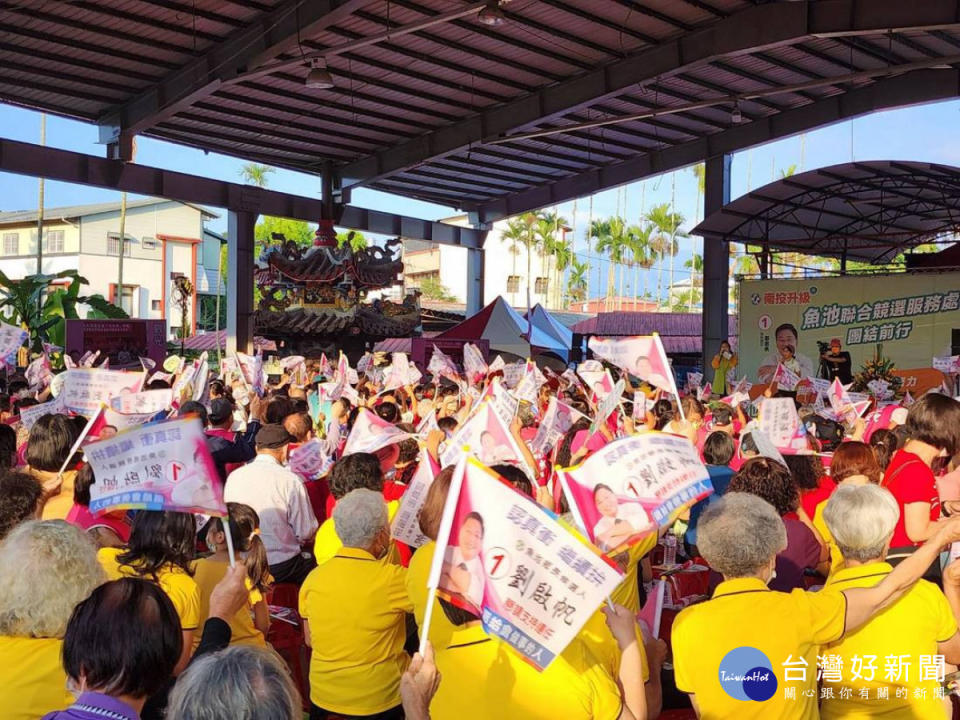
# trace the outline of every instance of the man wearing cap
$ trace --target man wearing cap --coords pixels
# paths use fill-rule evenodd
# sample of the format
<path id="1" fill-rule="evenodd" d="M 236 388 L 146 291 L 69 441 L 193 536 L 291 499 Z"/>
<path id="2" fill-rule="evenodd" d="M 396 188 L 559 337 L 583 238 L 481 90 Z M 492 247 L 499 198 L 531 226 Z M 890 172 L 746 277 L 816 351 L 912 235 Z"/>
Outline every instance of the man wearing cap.
<path id="1" fill-rule="evenodd" d="M 830 350 L 822 354 L 821 358 L 824 362 L 828 372 L 828 380 L 839 379 L 842 384 L 849 384 L 852 380 L 852 363 L 850 353 L 845 351 L 841 351 L 841 342 L 839 338 L 833 338 L 830 343 Z"/>
<path id="2" fill-rule="evenodd" d="M 219 398 L 212 400 L 210 412 L 200 402 L 188 401 L 181 406 L 178 416 L 196 415 L 206 428 L 206 443 L 218 472 L 221 481 L 225 482 L 229 473 L 255 457 L 254 439 L 260 426 L 259 420 L 252 419 L 244 433 L 233 432 L 228 429 L 230 422 L 223 419 L 223 412 L 232 413 L 232 405 L 226 399 Z"/>
<path id="3" fill-rule="evenodd" d="M 315 565 L 312 555 L 301 551 L 301 547 L 311 541 L 317 530 L 318 526 L 307 492 L 299 476 L 284 466 L 287 459 L 289 444 L 295 440 L 280 423 L 269 423 L 262 426 L 256 436 L 256 459 L 230 474 L 225 487 L 224 498 L 226 502 L 243 503 L 253 508 L 259 514 L 261 538 L 266 548 L 271 573 L 276 582 L 300 584 Z"/>

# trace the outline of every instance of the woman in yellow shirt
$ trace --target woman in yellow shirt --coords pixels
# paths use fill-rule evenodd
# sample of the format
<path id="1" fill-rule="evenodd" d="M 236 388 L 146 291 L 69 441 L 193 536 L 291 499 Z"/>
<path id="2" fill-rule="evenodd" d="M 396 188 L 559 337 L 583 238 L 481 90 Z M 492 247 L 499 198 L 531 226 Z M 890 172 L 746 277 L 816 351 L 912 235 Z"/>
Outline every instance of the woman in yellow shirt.
<path id="1" fill-rule="evenodd" d="M 189 662 L 193 647 L 193 636 L 200 625 L 200 590 L 194 578 L 191 566 L 196 546 L 196 525 L 193 515 L 174 512 L 140 511 L 134 519 L 130 539 L 126 548 L 102 548 L 97 555 L 110 580 L 125 577 L 137 577 L 154 582 L 167 594 L 177 611 L 183 636 L 183 650 L 175 670 L 178 675 Z"/>
<path id="2" fill-rule="evenodd" d="M 265 596 L 272 581 L 265 547 L 259 536 L 259 517 L 253 509 L 242 503 L 228 503 L 229 525 L 237 562 L 246 565 L 248 578 L 249 606 L 240 609 L 228 623 L 231 629 L 231 644 L 244 644 L 264 647 L 270 622 L 269 611 Z M 200 590 L 200 616 L 202 624 L 209 615 L 209 601 L 214 588 L 224 577 L 229 567 L 229 560 L 224 523 L 221 518 L 212 518 L 206 536 L 206 545 L 214 551 L 211 556 L 199 559 L 194 566 L 194 578 Z M 199 635 L 194 637 L 194 650 L 200 641 Z"/>
<path id="3" fill-rule="evenodd" d="M 862 442 L 851 441 L 842 443 L 835 450 L 830 469 L 831 477 L 838 486 L 860 486 L 868 484 L 879 484 L 882 472 L 870 447 Z M 813 519 L 813 524 L 828 547 L 830 556 L 828 567 L 817 566 L 822 574 L 831 576 L 844 567 L 844 559 L 832 536 L 823 516 L 829 498 L 817 505 Z"/>
<path id="4" fill-rule="evenodd" d="M 73 703 L 73 697 L 67 688 L 67 677 L 61 662 L 63 639 L 72 610 L 106 579 L 93 546 L 80 529 L 59 521 L 29 521 L 13 529 L 0 546 L 0 699 L 2 706 L 0 713 L 5 720 L 34 720 L 53 710 L 61 710 Z"/>

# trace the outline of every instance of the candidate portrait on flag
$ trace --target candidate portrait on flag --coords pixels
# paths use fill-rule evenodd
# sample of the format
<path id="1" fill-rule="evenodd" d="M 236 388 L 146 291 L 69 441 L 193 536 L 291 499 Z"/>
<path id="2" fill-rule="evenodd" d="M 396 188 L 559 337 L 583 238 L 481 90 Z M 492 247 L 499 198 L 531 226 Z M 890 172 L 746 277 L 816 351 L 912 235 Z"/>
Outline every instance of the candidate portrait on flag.
<path id="1" fill-rule="evenodd" d="M 445 552 L 444 563 L 441 572 L 440 585 L 449 593 L 457 596 L 468 604 L 470 609 L 479 617 L 481 613 L 485 577 L 481 552 L 483 548 L 484 524 L 482 516 L 477 511 L 470 511 L 461 521 L 457 530 L 457 545 L 448 547 Z"/>

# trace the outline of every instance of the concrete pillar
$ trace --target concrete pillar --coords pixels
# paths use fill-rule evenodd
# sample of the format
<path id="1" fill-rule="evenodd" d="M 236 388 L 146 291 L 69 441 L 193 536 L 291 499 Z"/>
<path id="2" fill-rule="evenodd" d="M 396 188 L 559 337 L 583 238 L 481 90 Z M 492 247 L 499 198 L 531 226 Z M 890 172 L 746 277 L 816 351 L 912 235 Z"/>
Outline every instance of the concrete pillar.
<path id="1" fill-rule="evenodd" d="M 704 239 L 702 335 L 703 369 L 709 368 L 713 356 L 718 352 L 720 343 L 728 336 L 728 292 L 729 258 L 728 243 L 709 239 Z M 705 170 L 704 216 L 708 217 L 730 201 L 730 182 L 731 156 L 725 154 L 706 159 Z"/>
<path id="2" fill-rule="evenodd" d="M 466 290 L 466 316 L 468 317 L 480 311 L 484 305 L 484 250 L 480 248 L 467 248 L 467 254 L 466 271 L 467 275 Z"/>
<path id="3" fill-rule="evenodd" d="M 227 254 L 228 273 L 227 284 L 227 326 L 226 351 L 228 356 L 238 352 L 253 353 L 253 324 L 252 320 L 254 276 L 254 228 L 257 218 L 257 213 L 229 211 L 228 215 Z"/>

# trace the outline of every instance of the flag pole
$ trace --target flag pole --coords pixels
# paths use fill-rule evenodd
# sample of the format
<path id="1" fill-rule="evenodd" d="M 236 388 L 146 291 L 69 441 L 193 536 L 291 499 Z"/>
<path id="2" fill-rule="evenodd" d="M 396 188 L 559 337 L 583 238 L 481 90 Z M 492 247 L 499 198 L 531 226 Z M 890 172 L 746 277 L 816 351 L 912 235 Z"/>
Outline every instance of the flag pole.
<path id="1" fill-rule="evenodd" d="M 223 519 L 225 522 L 225 536 L 229 560 L 230 569 L 235 567 L 235 553 L 232 538 L 232 534 L 230 526 L 229 510 L 227 514 Z"/>

